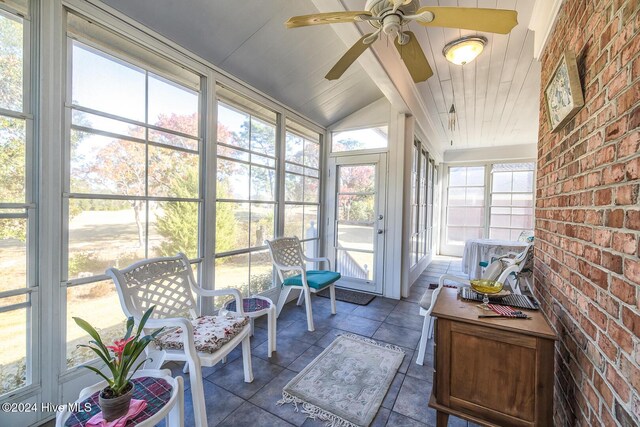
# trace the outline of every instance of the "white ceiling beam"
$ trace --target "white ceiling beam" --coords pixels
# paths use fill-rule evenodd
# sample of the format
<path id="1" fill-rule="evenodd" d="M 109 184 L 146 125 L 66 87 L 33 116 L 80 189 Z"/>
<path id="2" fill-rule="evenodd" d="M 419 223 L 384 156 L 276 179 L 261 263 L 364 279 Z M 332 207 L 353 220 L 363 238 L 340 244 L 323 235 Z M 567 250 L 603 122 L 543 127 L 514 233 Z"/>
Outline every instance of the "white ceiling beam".
<path id="1" fill-rule="evenodd" d="M 415 84 L 412 80 L 397 51 L 391 46 L 387 46 L 383 43 L 376 43 L 373 47 L 367 50 L 358 60 L 362 67 L 395 109 L 402 113 L 410 114 L 414 116 L 419 127 L 431 148 L 442 154 L 444 150 L 443 147 L 446 142 L 431 118 Z M 348 48 L 362 37 L 363 33 L 356 24 L 337 24 L 330 26 L 345 44 Z M 341 0 L 311 0 L 319 12 L 343 11 L 347 10 Z"/>
<path id="2" fill-rule="evenodd" d="M 534 44 L 534 58 L 539 61 L 549 37 L 555 25 L 556 19 L 561 5 L 563 4 L 564 0 L 536 0 L 531 18 L 527 28 L 531 29 L 535 33 Z"/>

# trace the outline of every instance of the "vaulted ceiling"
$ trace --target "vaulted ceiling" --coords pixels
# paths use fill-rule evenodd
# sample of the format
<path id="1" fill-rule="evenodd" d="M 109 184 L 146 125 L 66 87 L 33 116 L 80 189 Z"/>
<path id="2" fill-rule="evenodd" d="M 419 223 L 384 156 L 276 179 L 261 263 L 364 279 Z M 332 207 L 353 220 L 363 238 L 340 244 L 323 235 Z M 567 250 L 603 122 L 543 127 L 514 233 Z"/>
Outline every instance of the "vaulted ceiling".
<path id="1" fill-rule="evenodd" d="M 338 24 L 286 30 L 283 24 L 289 16 L 334 10 L 362 10 L 366 0 L 246 0 L 242 1 L 202 0 L 175 1 L 171 0 L 103 0 L 108 4 L 322 125 L 330 125 L 374 101 L 391 90 L 401 92 L 405 109 L 413 111 L 430 141 L 443 150 L 526 144 L 537 142 L 540 66 L 533 58 L 533 34 L 527 27 L 534 4 L 534 0 L 422 0 L 420 5 L 499 8 L 517 10 L 519 24 L 508 36 L 462 30 L 424 27 L 412 22 L 410 28 L 416 33 L 435 74 L 428 81 L 415 85 L 399 65 L 400 59 L 391 43 L 379 42 L 339 80 L 331 82 L 324 80 L 324 75 L 359 36 L 372 30 L 367 24 Z M 489 39 L 484 52 L 473 62 L 463 67 L 447 63 L 441 50 L 447 42 L 469 34 L 481 34 Z M 457 112 L 457 128 L 453 132 L 448 129 L 448 111 L 453 103 Z M 406 103 L 408 94 L 415 99 Z"/>
<path id="2" fill-rule="evenodd" d="M 327 126 L 382 97 L 382 93 L 359 64 L 354 64 L 340 80 L 331 82 L 324 80 L 324 76 L 345 51 L 344 43 L 329 26 L 315 28 L 311 31 L 287 31 L 283 23 L 291 16 L 318 12 L 312 2 L 307 0 L 134 0 L 104 0 L 104 2 L 252 86 L 320 124 Z"/>

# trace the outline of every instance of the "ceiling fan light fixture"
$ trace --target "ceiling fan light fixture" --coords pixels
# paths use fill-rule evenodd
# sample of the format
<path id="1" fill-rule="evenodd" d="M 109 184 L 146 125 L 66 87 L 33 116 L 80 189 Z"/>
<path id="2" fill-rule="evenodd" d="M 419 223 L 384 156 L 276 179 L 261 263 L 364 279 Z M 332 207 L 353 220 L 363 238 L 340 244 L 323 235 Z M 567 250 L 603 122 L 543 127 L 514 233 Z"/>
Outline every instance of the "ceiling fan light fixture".
<path id="1" fill-rule="evenodd" d="M 460 38 L 448 43 L 443 50 L 443 54 L 448 61 L 457 65 L 464 65 L 474 60 L 483 50 L 487 42 L 487 38 L 480 36 L 469 36 Z"/>

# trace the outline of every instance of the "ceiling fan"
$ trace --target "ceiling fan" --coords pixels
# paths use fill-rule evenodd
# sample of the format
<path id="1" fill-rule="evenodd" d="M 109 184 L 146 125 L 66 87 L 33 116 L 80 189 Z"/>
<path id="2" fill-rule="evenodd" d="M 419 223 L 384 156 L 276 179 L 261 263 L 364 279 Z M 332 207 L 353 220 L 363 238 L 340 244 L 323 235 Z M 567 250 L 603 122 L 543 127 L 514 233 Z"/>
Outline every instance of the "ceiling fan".
<path id="1" fill-rule="evenodd" d="M 509 33 L 517 24 L 517 12 L 512 10 L 475 8 L 447 7 L 420 7 L 419 0 L 367 0 L 364 10 L 322 13 L 291 17 L 285 24 L 287 28 L 293 28 L 325 24 L 363 22 L 367 22 L 376 30 L 363 36 L 347 51 L 327 74 L 325 78 L 331 81 L 340 78 L 353 62 L 383 34 L 391 37 L 414 82 L 418 83 L 426 80 L 434 74 L 413 32 L 404 30 L 404 26 L 413 21 L 425 26 L 455 28 L 505 34 Z"/>

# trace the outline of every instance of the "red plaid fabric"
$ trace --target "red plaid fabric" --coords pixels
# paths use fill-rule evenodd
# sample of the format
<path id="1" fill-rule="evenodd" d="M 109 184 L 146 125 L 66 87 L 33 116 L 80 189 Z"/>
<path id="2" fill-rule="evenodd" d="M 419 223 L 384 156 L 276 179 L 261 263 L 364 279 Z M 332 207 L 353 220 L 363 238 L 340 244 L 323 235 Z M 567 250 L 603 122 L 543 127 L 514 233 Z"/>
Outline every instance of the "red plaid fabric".
<path id="1" fill-rule="evenodd" d="M 488 307 L 494 312 L 503 316 L 512 317 L 516 317 L 515 313 L 514 315 L 515 310 L 508 306 L 496 305 L 492 304 L 488 304 Z"/>
<path id="2" fill-rule="evenodd" d="M 144 400 L 147 402 L 146 408 L 134 418 L 127 421 L 126 427 L 134 426 L 149 418 L 159 411 L 171 398 L 172 388 L 165 380 L 151 377 L 140 377 L 131 381 L 135 384 L 133 395 L 133 399 Z M 88 411 L 73 412 L 65 423 L 65 427 L 84 427 L 87 421 L 101 410 L 98 403 L 98 396 L 99 392 L 95 392 L 93 395 L 83 401 L 81 405 L 87 402 L 91 404 L 91 409 Z"/>

